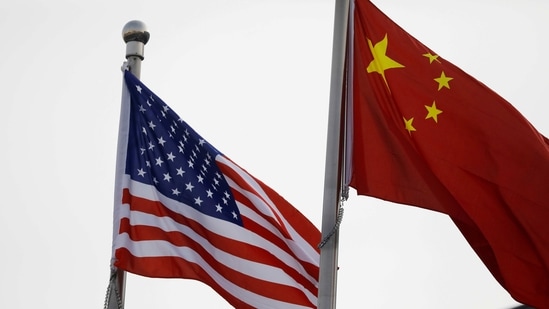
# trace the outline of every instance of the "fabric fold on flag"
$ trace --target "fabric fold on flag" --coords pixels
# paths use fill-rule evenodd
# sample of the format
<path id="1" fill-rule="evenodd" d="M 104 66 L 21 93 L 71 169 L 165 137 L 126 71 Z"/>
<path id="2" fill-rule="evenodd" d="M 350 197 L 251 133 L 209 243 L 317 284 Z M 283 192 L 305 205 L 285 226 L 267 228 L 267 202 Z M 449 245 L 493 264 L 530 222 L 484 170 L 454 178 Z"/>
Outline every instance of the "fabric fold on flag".
<path id="1" fill-rule="evenodd" d="M 496 279 L 517 301 L 539 308 L 549 308 L 549 225 L 545 224 L 549 216 L 549 146 L 546 138 L 540 133 L 509 103 L 485 85 L 444 59 L 417 40 L 392 21 L 368 0 L 355 0 L 352 26 L 353 38 L 348 60 L 351 64 L 348 90 L 350 115 L 348 132 L 350 184 L 360 194 L 437 211 L 449 215 L 474 250 Z"/>
<path id="2" fill-rule="evenodd" d="M 138 275 L 160 278 L 184 278 L 198 280 L 210 286 L 235 308 L 316 308 L 319 265 L 319 251 L 316 246 L 320 239 L 320 232 L 306 217 L 273 190 L 241 168 L 202 138 L 165 103 L 129 72 L 125 70 L 116 185 L 114 221 L 113 266 Z"/>

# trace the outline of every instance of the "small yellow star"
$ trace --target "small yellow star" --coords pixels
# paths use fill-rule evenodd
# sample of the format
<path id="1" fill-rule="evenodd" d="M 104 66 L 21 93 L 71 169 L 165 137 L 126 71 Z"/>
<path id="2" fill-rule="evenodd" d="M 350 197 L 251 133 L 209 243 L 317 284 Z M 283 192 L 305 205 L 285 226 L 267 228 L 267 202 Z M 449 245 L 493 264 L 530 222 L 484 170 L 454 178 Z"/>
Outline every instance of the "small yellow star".
<path id="1" fill-rule="evenodd" d="M 433 79 L 439 84 L 438 86 L 438 90 L 442 89 L 442 87 L 446 87 L 446 88 L 450 89 L 449 81 L 453 80 L 453 78 L 452 77 L 448 77 L 446 76 L 444 71 L 442 71 L 441 76 L 437 78 Z"/>
<path id="2" fill-rule="evenodd" d="M 442 111 L 438 109 L 437 109 L 435 101 L 434 100 L 432 106 L 429 106 L 425 105 L 426 110 L 427 108 L 428 113 L 425 119 L 433 118 L 433 119 L 437 124 L 438 122 L 437 116 L 442 113 Z"/>
<path id="3" fill-rule="evenodd" d="M 409 133 L 411 136 L 411 132 L 417 130 L 413 127 L 413 123 L 412 125 L 414 119 L 413 117 L 409 119 L 407 119 L 403 117 L 405 124 L 405 128 Z"/>
<path id="4" fill-rule="evenodd" d="M 403 68 L 404 66 L 392 59 L 387 56 L 386 53 L 388 45 L 387 33 L 384 38 L 379 42 L 374 45 L 372 43 L 368 38 L 368 43 L 371 52 L 374 58 L 369 64 L 367 68 L 368 73 L 376 72 L 380 74 L 383 78 L 388 88 L 389 88 L 385 75 L 385 70 L 396 68 Z"/>
<path id="5" fill-rule="evenodd" d="M 440 63 L 440 61 L 438 59 L 439 56 L 438 55 L 434 55 L 430 53 L 425 53 L 427 54 L 423 54 L 423 56 L 428 58 L 430 63 L 430 64 L 434 61 L 436 61 Z"/>

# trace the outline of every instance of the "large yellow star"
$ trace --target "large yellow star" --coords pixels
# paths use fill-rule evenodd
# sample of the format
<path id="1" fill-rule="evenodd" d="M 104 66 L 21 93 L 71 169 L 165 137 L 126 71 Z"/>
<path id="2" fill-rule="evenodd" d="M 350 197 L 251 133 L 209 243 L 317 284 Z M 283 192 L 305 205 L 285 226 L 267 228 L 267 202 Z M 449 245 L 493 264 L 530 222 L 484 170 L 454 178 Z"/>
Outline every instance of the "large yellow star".
<path id="1" fill-rule="evenodd" d="M 407 119 L 403 117 L 403 119 L 405 123 L 405 128 L 409 133 L 411 136 L 411 132 L 416 130 L 413 126 L 413 122 L 414 118 Z"/>
<path id="2" fill-rule="evenodd" d="M 438 90 L 442 89 L 442 87 L 446 87 L 446 88 L 450 89 L 449 80 L 450 82 L 453 78 L 452 77 L 448 77 L 446 76 L 444 71 L 442 71 L 441 76 L 437 78 L 433 79 L 439 84 L 438 86 Z"/>
<path id="3" fill-rule="evenodd" d="M 374 58 L 369 64 L 367 68 L 368 73 L 376 72 L 380 74 L 383 78 L 388 88 L 389 88 L 385 75 L 385 70 L 396 68 L 403 68 L 404 66 L 390 58 L 386 54 L 388 43 L 387 33 L 384 38 L 379 42 L 373 45 L 370 39 L 368 39 L 368 43 L 371 52 Z"/>
<path id="4" fill-rule="evenodd" d="M 428 113 L 425 119 L 433 118 L 434 121 L 438 123 L 438 121 L 437 116 L 443 112 L 437 108 L 436 105 L 435 101 L 434 100 L 432 106 L 429 106 L 425 105 L 426 110 L 427 108 Z"/>

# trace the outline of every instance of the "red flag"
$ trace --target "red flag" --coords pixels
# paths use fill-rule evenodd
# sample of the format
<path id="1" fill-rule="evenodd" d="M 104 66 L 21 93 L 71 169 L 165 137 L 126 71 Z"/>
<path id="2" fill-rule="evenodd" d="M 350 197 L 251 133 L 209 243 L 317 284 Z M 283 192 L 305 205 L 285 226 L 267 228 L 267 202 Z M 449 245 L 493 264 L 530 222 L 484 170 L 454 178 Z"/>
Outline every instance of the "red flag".
<path id="1" fill-rule="evenodd" d="M 357 0 L 355 4 L 350 81 L 352 85 L 350 131 L 351 185 L 361 194 L 438 211 L 450 216 L 475 251 L 497 280 L 516 300 L 538 308 L 549 308 L 549 164 L 549 142 L 523 116 L 501 97 L 481 83 L 441 57 L 403 30 L 367 0 Z"/>
<path id="2" fill-rule="evenodd" d="M 113 259 L 115 267 L 143 276 L 169 278 L 185 278 L 199 280 L 210 286 L 236 308 L 316 308 L 319 266 L 319 251 L 316 245 L 320 239 L 320 232 L 308 219 L 277 193 L 233 162 L 205 140 L 176 114 L 171 108 L 126 70 L 124 77 L 125 85 L 119 142 L 119 150 L 115 204 Z"/>

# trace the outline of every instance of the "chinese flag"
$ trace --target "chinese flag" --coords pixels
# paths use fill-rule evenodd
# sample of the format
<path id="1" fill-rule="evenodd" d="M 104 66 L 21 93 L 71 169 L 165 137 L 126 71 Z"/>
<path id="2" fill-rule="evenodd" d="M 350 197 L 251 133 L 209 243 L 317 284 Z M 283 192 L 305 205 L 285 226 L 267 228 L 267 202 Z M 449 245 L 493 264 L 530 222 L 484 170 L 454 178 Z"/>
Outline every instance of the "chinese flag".
<path id="1" fill-rule="evenodd" d="M 352 75 L 349 82 L 352 89 L 350 127 L 351 186 L 361 194 L 441 212 L 450 216 L 469 243 L 500 284 L 518 301 L 539 308 L 549 308 L 549 142 L 514 108 L 500 96 L 475 79 L 441 57 L 408 34 L 367 0 L 355 0 L 351 65 Z"/>

